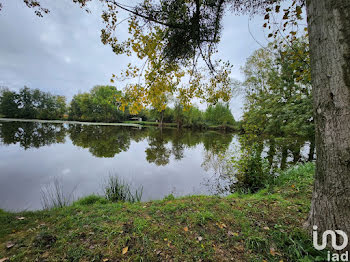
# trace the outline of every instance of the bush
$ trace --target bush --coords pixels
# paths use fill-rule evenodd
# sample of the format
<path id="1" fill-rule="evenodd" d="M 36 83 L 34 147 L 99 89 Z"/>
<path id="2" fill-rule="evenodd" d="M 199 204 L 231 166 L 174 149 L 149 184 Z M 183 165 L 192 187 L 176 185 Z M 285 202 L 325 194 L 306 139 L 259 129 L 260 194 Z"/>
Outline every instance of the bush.
<path id="1" fill-rule="evenodd" d="M 264 188 L 268 185 L 272 183 L 274 178 L 270 171 L 270 168 L 267 160 L 263 159 L 261 156 L 261 152 L 262 150 L 261 145 L 253 144 L 251 147 L 243 149 L 243 151 L 239 159 L 234 161 L 234 174 L 235 181 L 232 186 L 233 191 L 243 193 L 254 193 Z"/>

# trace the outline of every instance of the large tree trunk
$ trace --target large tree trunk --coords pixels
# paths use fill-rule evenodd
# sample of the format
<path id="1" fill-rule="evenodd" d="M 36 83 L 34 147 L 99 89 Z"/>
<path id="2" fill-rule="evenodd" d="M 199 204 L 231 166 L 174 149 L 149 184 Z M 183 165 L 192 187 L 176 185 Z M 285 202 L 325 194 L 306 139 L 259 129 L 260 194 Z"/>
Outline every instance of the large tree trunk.
<path id="1" fill-rule="evenodd" d="M 317 156 L 314 189 L 308 226 L 312 227 L 316 224 L 320 233 L 326 230 L 333 230 L 337 229 L 345 231 L 350 238 L 350 0 L 307 0 L 308 22 L 309 30 L 311 65 L 316 134 L 316 148 Z M 350 249 L 349 245 L 346 250 Z"/>

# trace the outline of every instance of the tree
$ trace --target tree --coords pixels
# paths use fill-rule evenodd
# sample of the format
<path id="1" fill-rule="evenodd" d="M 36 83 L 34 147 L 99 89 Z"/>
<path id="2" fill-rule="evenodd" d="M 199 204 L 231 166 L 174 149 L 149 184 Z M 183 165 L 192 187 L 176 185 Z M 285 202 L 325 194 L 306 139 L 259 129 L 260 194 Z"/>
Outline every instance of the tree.
<path id="1" fill-rule="evenodd" d="M 56 96 L 51 94 L 47 92 L 43 92 L 38 89 L 31 89 L 27 87 L 23 87 L 18 93 L 6 90 L 0 93 L 0 110 L 4 116 L 8 117 L 19 118 L 23 118 L 56 119 L 61 119 L 66 111 L 66 105 L 64 96 Z"/>
<path id="2" fill-rule="evenodd" d="M 350 2 L 346 0 L 295 0 L 289 8 L 285 9 L 285 19 L 295 23 L 294 17 L 299 18 L 306 1 L 310 46 L 310 52 L 313 95 L 313 103 L 315 119 L 317 159 L 314 191 L 309 222 L 309 226 L 318 225 L 320 230 L 335 229 L 341 229 L 350 235 L 350 210 L 349 206 L 350 192 L 347 187 L 350 181 L 350 74 Z M 106 23 L 106 28 L 102 34 L 102 42 L 110 44 L 116 53 L 123 52 L 128 47 L 134 48 L 130 41 L 120 45 L 113 34 L 118 23 L 117 18 L 118 11 L 125 10 L 131 14 L 131 21 L 137 18 L 144 21 L 150 28 L 162 31 L 162 42 L 163 46 L 161 54 L 165 57 L 164 61 L 186 64 L 192 60 L 194 65 L 198 61 L 197 57 L 198 53 L 207 64 L 210 69 L 215 70 L 210 58 L 220 38 L 221 25 L 224 10 L 230 8 L 237 12 L 264 13 L 267 21 L 271 19 L 270 12 L 281 10 L 280 1 L 248 0 L 189 1 L 183 0 L 161 0 L 155 4 L 147 0 L 132 9 L 115 1 L 106 1 L 109 9 L 104 13 L 103 18 Z M 182 102 L 196 94 L 202 98 L 204 90 L 211 94 L 212 98 L 217 99 L 209 87 L 203 89 L 200 85 L 193 85 L 188 92 L 189 96 L 182 96 Z M 228 90 L 224 88 L 221 93 L 217 92 L 221 96 Z M 216 77 L 217 83 L 225 78 Z M 296 35 L 296 31 L 291 31 L 291 36 Z M 84 4 L 86 1 L 72 0 Z M 25 0 L 25 2 L 38 2 L 33 0 Z M 135 93 L 139 90 L 136 86 Z"/>
<path id="3" fill-rule="evenodd" d="M 7 117 L 11 117 L 13 118 L 17 117 L 18 113 L 17 94 L 7 89 L 4 89 L 0 94 L 0 114 L 1 114 Z"/>
<path id="4" fill-rule="evenodd" d="M 208 107 L 205 113 L 205 119 L 209 124 L 214 125 L 223 125 L 221 126 L 234 125 L 235 121 L 231 111 L 228 104 L 217 103 L 215 106 L 211 105 Z"/>
<path id="5" fill-rule="evenodd" d="M 350 210 L 349 206 L 350 192 L 347 187 L 350 181 L 350 78 L 350 22 L 348 18 L 350 13 L 350 2 L 346 0 L 331 1 L 323 0 L 307 0 L 308 21 L 310 45 L 311 68 L 313 92 L 313 105 L 315 112 L 316 144 L 317 157 L 315 183 L 309 226 L 318 225 L 320 230 L 335 229 L 341 229 L 350 235 Z M 265 19 L 270 20 L 269 12 L 280 9 L 279 1 L 215 1 L 160 1 L 159 4 L 151 4 L 148 0 L 132 10 L 117 4 L 114 8 L 125 9 L 135 16 L 145 20 L 165 27 L 165 45 L 162 53 L 171 61 L 186 60 L 195 57 L 195 50 L 208 50 L 209 56 L 219 38 L 223 8 L 230 6 L 237 11 L 266 12 Z M 294 1 L 290 8 L 285 11 L 284 19 L 290 19 L 293 23 L 300 17 L 305 4 L 304 0 Z M 210 68 L 210 58 L 204 56 L 204 60 L 208 62 Z M 290 31 L 291 36 L 296 36 L 296 31 Z M 178 47 L 186 42 L 186 48 Z M 180 39 L 180 41 L 166 41 L 172 39 Z"/>
<path id="6" fill-rule="evenodd" d="M 309 72 L 303 76 L 303 81 L 299 81 L 301 75 L 295 69 L 293 65 L 299 61 L 299 56 L 295 62 L 294 52 L 297 52 L 302 59 L 306 60 L 308 55 L 308 43 L 306 39 L 300 38 L 290 46 L 277 49 L 272 48 L 276 43 L 271 43 L 268 47 L 262 48 L 254 52 L 254 54 L 248 58 L 243 70 L 246 78 L 243 84 L 245 87 L 246 100 L 245 104 L 244 121 L 246 131 L 250 132 L 254 131 L 258 134 L 266 134 L 278 137 L 302 137 L 314 144 L 314 130 L 312 100 L 311 89 L 311 82 Z"/>
<path id="7" fill-rule="evenodd" d="M 96 86 L 88 93 L 84 93 L 75 95 L 72 100 L 70 105 L 69 112 L 69 119 L 88 121 L 119 122 L 125 120 L 128 116 L 128 111 L 123 112 L 119 109 L 119 105 L 120 105 L 117 101 L 117 97 L 122 96 L 121 91 L 119 91 L 113 86 Z"/>
<path id="8" fill-rule="evenodd" d="M 307 0 L 312 82 L 313 90 L 317 156 L 315 182 L 309 221 L 310 226 L 317 225 L 320 230 L 340 229 L 350 235 L 350 191 L 348 187 L 350 180 L 350 75 L 350 2 L 346 0 L 333 1 L 321 0 Z"/>

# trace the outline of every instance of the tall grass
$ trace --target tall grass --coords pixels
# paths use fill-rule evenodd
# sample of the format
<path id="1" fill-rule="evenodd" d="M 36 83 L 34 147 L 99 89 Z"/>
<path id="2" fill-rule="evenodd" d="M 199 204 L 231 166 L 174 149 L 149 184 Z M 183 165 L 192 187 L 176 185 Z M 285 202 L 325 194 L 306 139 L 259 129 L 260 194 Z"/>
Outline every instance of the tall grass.
<path id="1" fill-rule="evenodd" d="M 115 175 L 110 175 L 106 182 L 105 186 L 104 187 L 104 194 L 107 200 L 111 201 L 112 202 L 129 202 L 133 203 L 136 202 L 140 202 L 142 197 L 143 191 L 143 187 L 139 187 L 138 189 L 132 190 L 131 185 L 126 182 Z"/>
<path id="2" fill-rule="evenodd" d="M 43 208 L 44 209 L 48 210 L 54 208 L 59 208 L 67 206 L 71 204 L 74 200 L 74 192 L 76 188 L 75 186 L 72 191 L 70 193 L 66 194 L 63 189 L 63 186 L 62 181 L 57 178 L 54 178 L 53 183 L 47 185 L 41 188 L 41 200 Z"/>

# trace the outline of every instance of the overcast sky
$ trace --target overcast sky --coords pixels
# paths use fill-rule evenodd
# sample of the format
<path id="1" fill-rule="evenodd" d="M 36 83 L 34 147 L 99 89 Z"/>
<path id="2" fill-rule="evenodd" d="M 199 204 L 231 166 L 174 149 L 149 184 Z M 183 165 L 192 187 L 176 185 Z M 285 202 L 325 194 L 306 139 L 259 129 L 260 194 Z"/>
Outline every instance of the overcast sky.
<path id="1" fill-rule="evenodd" d="M 65 95 L 69 101 L 75 93 L 89 91 L 94 85 L 109 84 L 109 80 L 112 74 L 118 74 L 130 61 L 130 57 L 114 54 L 109 46 L 104 46 L 100 40 L 100 31 L 103 26 L 101 20 L 101 3 L 91 3 L 89 7 L 91 14 L 86 13 L 70 0 L 41 0 L 42 4 L 50 9 L 51 13 L 41 18 L 35 16 L 32 9 L 26 8 L 22 0 L 2 0 L 3 8 L 0 14 L 0 86 L 6 86 L 13 90 L 17 90 L 25 85 L 32 88 L 38 88 L 45 91 L 49 91 L 54 94 Z M 247 16 L 237 16 L 227 12 L 224 21 L 224 28 L 221 42 L 219 46 L 219 56 L 224 60 L 229 60 L 234 67 L 232 77 L 239 80 L 243 79 L 240 68 L 252 52 L 260 47 L 257 41 L 266 45 L 265 35 L 262 29 L 263 19 L 259 16 L 250 21 Z M 237 119 L 241 114 L 242 98 L 238 98 L 231 101 L 231 109 Z M 118 33 L 121 37 L 127 36 L 126 26 L 119 26 Z M 126 83 L 117 83 L 118 89 L 122 88 Z M 248 29 L 248 22 L 250 27 L 251 35 Z"/>

